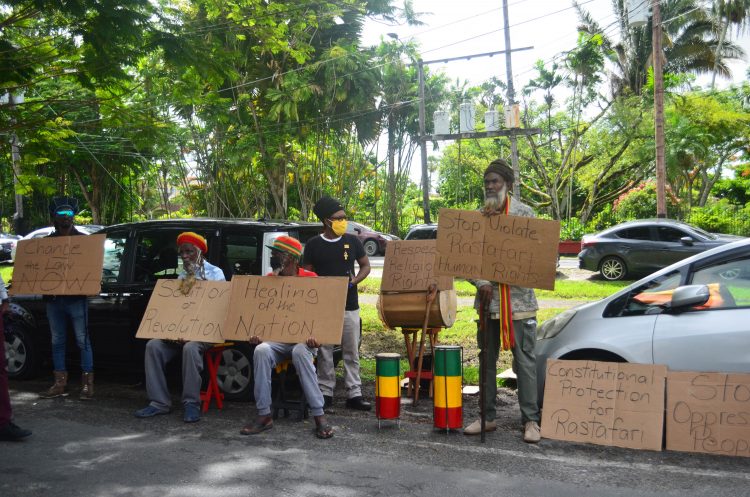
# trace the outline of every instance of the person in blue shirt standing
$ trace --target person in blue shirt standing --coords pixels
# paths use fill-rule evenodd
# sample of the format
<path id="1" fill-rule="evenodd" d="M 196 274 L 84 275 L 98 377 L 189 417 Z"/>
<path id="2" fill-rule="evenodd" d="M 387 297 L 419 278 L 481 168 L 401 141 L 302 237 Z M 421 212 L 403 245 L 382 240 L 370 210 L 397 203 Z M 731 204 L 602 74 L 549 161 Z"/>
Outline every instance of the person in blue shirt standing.
<path id="1" fill-rule="evenodd" d="M 146 418 L 169 413 L 171 409 L 171 397 L 168 390 L 165 372 L 166 364 L 181 352 L 183 385 L 182 400 L 184 411 L 183 420 L 187 423 L 193 423 L 200 420 L 200 400 L 201 374 L 203 367 L 203 353 L 211 347 L 210 343 L 192 341 L 188 342 L 156 339 L 152 339 L 147 343 L 145 357 L 146 390 L 150 402 L 148 406 L 136 411 L 135 416 L 139 418 Z M 184 232 L 177 237 L 178 254 L 183 261 L 183 270 L 178 277 L 181 281 L 181 292 L 188 294 L 196 280 L 226 281 L 223 271 L 205 260 L 204 255 L 208 250 L 207 242 L 201 235 L 191 232 Z"/>

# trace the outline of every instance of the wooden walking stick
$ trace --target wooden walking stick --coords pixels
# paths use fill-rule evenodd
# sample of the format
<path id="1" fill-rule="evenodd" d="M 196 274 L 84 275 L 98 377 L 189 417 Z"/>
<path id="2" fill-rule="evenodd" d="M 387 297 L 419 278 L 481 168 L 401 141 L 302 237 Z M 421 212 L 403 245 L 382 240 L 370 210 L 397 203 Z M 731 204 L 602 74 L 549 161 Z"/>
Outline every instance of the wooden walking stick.
<path id="1" fill-rule="evenodd" d="M 481 340 L 479 357 L 480 377 L 480 439 L 481 443 L 485 443 L 485 432 L 486 420 L 485 405 L 486 393 L 485 382 L 486 378 L 487 336 L 488 329 L 487 322 L 489 307 L 486 303 L 480 300 L 479 318 L 480 340 Z"/>
<path id="2" fill-rule="evenodd" d="M 415 384 L 415 393 L 413 405 L 417 404 L 419 396 L 421 374 L 423 361 L 425 337 L 428 323 L 431 306 L 435 299 L 437 292 L 437 287 L 434 283 L 429 286 L 426 298 L 426 304 L 425 317 L 423 323 L 418 356 L 418 360 Z"/>

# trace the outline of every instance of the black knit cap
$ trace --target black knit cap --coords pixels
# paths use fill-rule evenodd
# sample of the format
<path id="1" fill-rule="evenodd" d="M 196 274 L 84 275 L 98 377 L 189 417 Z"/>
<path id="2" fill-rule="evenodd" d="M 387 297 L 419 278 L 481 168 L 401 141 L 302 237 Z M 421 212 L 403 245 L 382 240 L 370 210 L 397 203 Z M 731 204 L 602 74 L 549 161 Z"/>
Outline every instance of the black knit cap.
<path id="1" fill-rule="evenodd" d="M 49 212 L 51 217 L 54 217 L 56 212 L 60 210 L 71 210 L 76 215 L 79 211 L 79 207 L 77 198 L 72 197 L 64 196 L 62 197 L 56 197 L 51 200 L 49 206 Z"/>
<path id="2" fill-rule="evenodd" d="M 313 211 L 317 217 L 321 220 L 327 219 L 333 214 L 338 211 L 343 210 L 343 207 L 339 201 L 329 196 L 324 196 L 316 202 L 313 208 Z"/>
<path id="3" fill-rule="evenodd" d="M 489 173 L 496 173 L 500 175 L 507 183 L 512 184 L 514 180 L 514 175 L 512 167 L 503 159 L 498 158 L 491 162 L 485 170 L 483 175 L 485 176 Z"/>

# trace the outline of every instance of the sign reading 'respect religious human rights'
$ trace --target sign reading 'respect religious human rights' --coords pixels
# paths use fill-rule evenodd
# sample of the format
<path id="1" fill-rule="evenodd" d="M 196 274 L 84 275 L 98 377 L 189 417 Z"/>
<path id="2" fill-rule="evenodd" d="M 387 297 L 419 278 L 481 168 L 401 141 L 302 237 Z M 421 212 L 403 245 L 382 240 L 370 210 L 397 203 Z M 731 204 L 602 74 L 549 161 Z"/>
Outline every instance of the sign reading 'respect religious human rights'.
<path id="1" fill-rule="evenodd" d="M 246 340 L 256 335 L 263 341 L 273 341 L 285 343 L 303 343 L 312 336 L 321 344 L 337 344 L 341 343 L 345 305 L 349 279 L 341 277 L 292 277 L 235 275 L 232 280 L 231 301 L 224 332 L 224 339 Z"/>
<path id="2" fill-rule="evenodd" d="M 18 241 L 14 265 L 13 281 L 9 291 L 13 295 L 99 295 L 101 285 L 105 234 L 93 235 L 65 236 L 36 238 Z"/>
<path id="3" fill-rule="evenodd" d="M 224 341 L 222 330 L 226 319 L 230 301 L 231 282 L 196 280 L 186 295 L 181 289 L 182 280 L 172 279 L 159 279 L 154 289 L 136 335 L 137 338 L 152 338 L 219 343 Z"/>
<path id="4" fill-rule="evenodd" d="M 437 240 L 437 274 L 487 280 L 530 288 L 554 289 L 559 241 L 560 223 L 556 221 L 506 215 L 483 216 L 479 211 L 440 209 Z"/>
<path id="5" fill-rule="evenodd" d="M 548 360 L 541 428 L 541 435 L 546 438 L 640 449 L 661 450 L 664 419 L 664 387 L 666 375 L 666 366 L 580 361 Z"/>
<path id="6" fill-rule="evenodd" d="M 435 283 L 438 290 L 447 290 L 453 288 L 452 276 L 438 276 L 436 273 L 437 245 L 435 240 L 399 240 L 389 242 L 386 247 L 381 287 L 382 292 L 425 292 L 431 284 Z"/>

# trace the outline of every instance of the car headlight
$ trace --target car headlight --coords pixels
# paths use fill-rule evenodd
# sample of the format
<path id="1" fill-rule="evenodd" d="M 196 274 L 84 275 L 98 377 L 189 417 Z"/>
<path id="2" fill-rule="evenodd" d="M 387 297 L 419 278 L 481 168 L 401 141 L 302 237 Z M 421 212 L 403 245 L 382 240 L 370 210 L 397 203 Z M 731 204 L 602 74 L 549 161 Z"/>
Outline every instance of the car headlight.
<path id="1" fill-rule="evenodd" d="M 573 309 L 569 309 L 546 321 L 541 325 L 537 331 L 537 340 L 549 339 L 557 336 L 575 315 L 577 311 Z"/>

